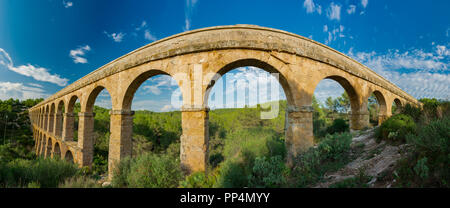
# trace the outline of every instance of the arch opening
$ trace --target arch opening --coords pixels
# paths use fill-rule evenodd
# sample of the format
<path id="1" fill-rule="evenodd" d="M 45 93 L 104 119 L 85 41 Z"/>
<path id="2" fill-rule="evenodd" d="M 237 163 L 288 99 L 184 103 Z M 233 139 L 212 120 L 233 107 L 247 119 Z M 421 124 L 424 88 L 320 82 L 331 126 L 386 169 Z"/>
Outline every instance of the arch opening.
<path id="1" fill-rule="evenodd" d="M 66 131 L 66 134 L 64 139 L 67 141 L 78 141 L 78 127 L 79 119 L 78 114 L 81 110 L 80 100 L 79 100 L 78 96 L 74 95 L 70 98 L 67 109 L 67 113 L 70 115 L 65 118 L 67 119 L 66 123 L 67 126 L 64 127 Z"/>
<path id="2" fill-rule="evenodd" d="M 369 124 L 372 126 L 377 126 L 381 124 L 387 116 L 386 103 L 385 99 L 383 95 L 380 91 L 373 91 L 370 95 L 368 99 L 367 106 L 367 108 L 369 112 Z"/>
<path id="3" fill-rule="evenodd" d="M 55 142 L 53 154 L 53 158 L 61 158 L 61 151 L 60 147 L 59 142 Z"/>
<path id="4" fill-rule="evenodd" d="M 55 120 L 56 124 L 55 135 L 59 137 L 62 137 L 63 131 L 64 116 L 65 112 L 65 105 L 63 100 L 59 101 L 56 111 L 56 116 Z"/>
<path id="5" fill-rule="evenodd" d="M 84 138 L 85 145 L 89 145 L 85 148 L 92 150 L 92 168 L 93 174 L 98 175 L 103 175 L 107 173 L 108 169 L 108 156 L 109 152 L 110 130 L 110 112 L 112 107 L 112 103 L 111 96 L 107 89 L 102 86 L 98 86 L 91 92 L 88 98 L 85 109 L 86 113 L 93 113 L 94 118 L 90 120 L 85 120 L 84 125 L 88 125 L 85 128 L 86 131 L 92 131 L 92 133 L 88 133 L 84 135 L 92 136 L 88 138 Z"/>
<path id="6" fill-rule="evenodd" d="M 132 157 L 136 157 L 150 152 L 160 154 L 167 154 L 171 156 L 173 160 L 178 160 L 180 152 L 180 137 L 182 133 L 180 107 L 181 109 L 182 97 L 180 88 L 174 77 L 169 74 L 159 70 L 150 70 L 138 76 L 129 86 L 125 95 L 123 103 L 123 109 L 130 110 L 134 112 L 132 124 Z"/>
<path id="7" fill-rule="evenodd" d="M 51 133 L 54 133 L 54 124 L 55 108 L 55 103 L 52 103 L 50 109 L 48 117 L 49 123 L 48 131 Z"/>
<path id="8" fill-rule="evenodd" d="M 397 114 L 401 113 L 403 105 L 402 107 L 402 105 L 401 101 L 397 98 L 395 98 L 392 104 L 391 113 L 393 114 Z"/>
<path id="9" fill-rule="evenodd" d="M 66 161 L 71 162 L 73 163 L 74 161 L 72 152 L 69 150 L 67 150 L 65 154 L 65 157 L 64 157 Z"/>
<path id="10" fill-rule="evenodd" d="M 47 141 L 46 150 L 45 157 L 48 158 L 52 155 L 52 139 L 50 136 Z"/>
<path id="11" fill-rule="evenodd" d="M 327 134 L 331 134 L 349 131 L 351 123 L 350 118 L 352 112 L 359 110 L 358 96 L 356 91 L 348 80 L 340 76 L 328 76 L 321 80 L 315 88 L 312 101 L 313 113 L 313 133 L 316 143 Z"/>
<path id="12" fill-rule="evenodd" d="M 210 82 L 205 92 L 204 103 L 210 110 L 207 117 L 208 137 L 207 166 L 214 168 L 226 168 L 230 166 L 236 166 L 243 170 L 250 167 L 246 164 L 238 161 L 248 161 L 252 163 L 255 158 L 261 156 L 269 157 L 280 156 L 285 159 L 287 150 L 285 136 L 287 129 L 286 124 L 288 119 L 287 106 L 294 105 L 291 89 L 285 77 L 274 67 L 262 61 L 253 59 L 247 59 L 233 62 L 220 69 Z M 243 186 L 248 184 L 240 184 L 230 177 L 230 181 L 234 187 Z"/>

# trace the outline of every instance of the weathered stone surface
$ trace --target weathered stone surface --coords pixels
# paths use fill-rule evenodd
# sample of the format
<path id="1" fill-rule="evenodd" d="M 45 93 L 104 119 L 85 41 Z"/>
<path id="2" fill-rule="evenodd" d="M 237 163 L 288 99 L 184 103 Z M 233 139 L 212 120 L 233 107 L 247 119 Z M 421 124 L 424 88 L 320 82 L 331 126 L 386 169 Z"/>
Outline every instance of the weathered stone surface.
<path id="1" fill-rule="evenodd" d="M 350 123 L 352 129 L 362 129 L 368 125 L 367 99 L 373 92 L 380 103 L 380 122 L 390 116 L 393 102 L 399 107 L 408 103 L 417 106 L 421 105 L 417 100 L 365 66 L 329 47 L 298 35 L 274 29 L 248 25 L 236 25 L 207 28 L 186 32 L 157 41 L 123 56 L 103 66 L 63 89 L 30 109 L 30 117 L 33 123 L 36 142 L 36 153 L 45 155 L 46 138 L 52 138 L 52 144 L 58 143 L 62 158 L 72 159 L 81 166 L 91 166 L 93 146 L 92 138 L 93 126 L 93 117 L 89 117 L 96 99 L 101 90 L 106 89 L 111 96 L 112 105 L 111 118 L 111 133 L 109 149 L 109 173 L 111 178 L 113 169 L 120 160 L 132 154 L 132 121 L 131 104 L 135 93 L 141 84 L 150 77 L 161 74 L 169 75 L 178 83 L 183 97 L 181 151 L 180 155 L 182 166 L 191 171 L 205 170 L 208 156 L 208 115 L 207 100 L 209 91 L 219 77 L 234 68 L 245 66 L 255 66 L 272 73 L 279 73 L 279 81 L 286 95 L 289 110 L 286 125 L 286 143 L 289 159 L 313 145 L 312 113 L 311 109 L 313 92 L 322 79 L 334 79 L 348 92 L 351 104 Z M 77 100 L 81 101 L 81 112 L 79 126 L 79 142 L 73 142 L 73 109 Z M 64 108 L 63 120 L 57 117 Z"/>

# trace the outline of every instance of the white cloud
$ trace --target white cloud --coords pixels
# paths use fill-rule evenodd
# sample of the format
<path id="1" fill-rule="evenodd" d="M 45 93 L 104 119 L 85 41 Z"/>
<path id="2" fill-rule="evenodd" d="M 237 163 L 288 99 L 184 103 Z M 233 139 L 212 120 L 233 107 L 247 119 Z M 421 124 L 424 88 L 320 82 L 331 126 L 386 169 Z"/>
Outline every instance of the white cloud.
<path id="1" fill-rule="evenodd" d="M 327 17 L 331 20 L 335 19 L 335 20 L 339 21 L 340 20 L 341 6 L 336 4 L 333 2 L 332 2 L 329 7 L 327 11 Z"/>
<path id="2" fill-rule="evenodd" d="M 326 25 L 324 25 L 323 30 L 323 32 L 327 32 L 328 30 L 328 26 Z"/>
<path id="3" fill-rule="evenodd" d="M 351 14 L 355 13 L 356 9 L 356 6 L 354 5 L 349 5 L 349 9 L 348 7 L 347 12 L 349 14 Z"/>
<path id="4" fill-rule="evenodd" d="M 313 0 L 305 0 L 303 4 L 303 6 L 306 10 L 307 13 L 312 13 L 316 12 L 320 15 L 322 13 L 322 9 L 321 5 L 317 4 L 314 3 Z"/>
<path id="5" fill-rule="evenodd" d="M 60 86 L 64 86 L 68 84 L 68 79 L 64 78 L 61 78 L 60 75 L 56 74 L 50 74 L 48 69 L 41 67 L 35 66 L 30 64 L 17 66 L 14 66 L 13 62 L 11 58 L 7 52 L 1 48 L 0 49 L 0 65 L 4 66 L 10 70 L 22 75 L 29 77 L 31 77 L 36 80 L 41 81 L 48 82 L 56 84 Z"/>
<path id="6" fill-rule="evenodd" d="M 337 40 L 337 38 L 341 38 L 345 37 L 344 33 L 343 32 L 345 28 L 343 25 L 338 25 L 340 26 L 333 29 L 332 30 L 327 27 L 325 29 L 325 26 L 323 31 L 328 33 L 328 36 L 326 40 L 325 38 L 325 44 L 330 44 L 332 42 Z"/>
<path id="7" fill-rule="evenodd" d="M 140 26 L 135 29 L 137 31 L 139 31 L 147 27 L 147 22 L 145 21 L 143 21 Z"/>
<path id="8" fill-rule="evenodd" d="M 408 93 L 417 98 L 430 97 L 449 100 L 450 98 L 450 74 L 448 73 L 449 63 L 449 51 L 446 46 L 436 45 L 434 51 L 426 52 L 420 48 L 405 52 L 401 52 L 398 50 L 390 50 L 384 54 L 378 54 L 374 51 L 370 52 L 353 52 L 352 49 L 347 54 L 372 69 L 379 74 L 392 82 Z"/>
<path id="9" fill-rule="evenodd" d="M 162 75 L 164 76 L 159 76 L 154 78 L 148 81 L 151 81 L 151 84 L 143 86 L 144 91 L 149 92 L 155 95 L 160 95 L 162 91 L 161 90 L 162 87 L 169 87 L 172 85 L 174 85 L 173 80 L 170 76 L 166 76 Z M 154 84 L 152 83 L 156 82 L 156 84 Z M 177 86 L 179 85 L 174 84 Z"/>
<path id="10" fill-rule="evenodd" d="M 121 32 L 117 33 L 112 33 L 110 34 L 105 31 L 104 32 L 109 38 L 113 39 L 114 42 L 121 42 L 126 34 Z"/>
<path id="11" fill-rule="evenodd" d="M 150 33 L 150 30 L 146 29 L 144 34 L 144 38 L 150 41 L 156 41 L 157 39 L 154 35 Z"/>
<path id="12" fill-rule="evenodd" d="M 361 3 L 364 8 L 366 8 L 368 4 L 368 0 L 361 0 Z"/>
<path id="13" fill-rule="evenodd" d="M 185 15 L 185 26 L 183 27 L 183 31 L 186 31 L 190 30 L 191 24 L 191 17 L 196 4 L 197 4 L 198 0 L 186 0 Z"/>
<path id="14" fill-rule="evenodd" d="M 45 98 L 49 96 L 43 89 L 34 87 L 27 86 L 22 83 L 2 82 L 0 82 L 0 99 L 3 100 L 10 99 L 10 98 L 22 100 L 28 99 Z"/>
<path id="15" fill-rule="evenodd" d="M 68 8 L 73 6 L 73 2 L 69 1 L 65 1 L 63 0 L 63 4 L 65 8 Z"/>
<path id="16" fill-rule="evenodd" d="M 28 85 L 39 88 L 43 88 L 43 86 L 39 84 L 35 83 L 28 83 Z"/>
<path id="17" fill-rule="evenodd" d="M 374 51 L 370 52 L 360 52 L 354 53 L 351 49 L 348 54 L 352 57 L 361 62 L 366 64 L 369 67 L 378 70 L 387 70 L 406 69 L 426 71 L 433 72 L 443 71 L 447 71 L 449 67 L 449 57 L 450 53 L 447 47 L 440 45 L 436 45 L 433 52 L 426 52 L 421 49 L 414 49 L 410 51 L 403 52 L 403 53 L 398 50 L 390 50 L 385 54 L 378 54 Z"/>
<path id="18" fill-rule="evenodd" d="M 84 45 L 86 46 L 81 46 L 76 49 L 72 50 L 71 49 L 69 54 L 71 58 L 72 57 L 74 61 L 74 63 L 79 63 L 84 64 L 88 62 L 86 58 L 82 57 L 83 56 L 84 56 L 86 52 L 90 51 L 91 49 L 89 45 Z"/>
<path id="19" fill-rule="evenodd" d="M 313 13 L 315 9 L 315 5 L 313 1 L 314 0 L 305 0 L 303 4 L 303 7 L 306 8 L 306 12 L 309 13 Z"/>

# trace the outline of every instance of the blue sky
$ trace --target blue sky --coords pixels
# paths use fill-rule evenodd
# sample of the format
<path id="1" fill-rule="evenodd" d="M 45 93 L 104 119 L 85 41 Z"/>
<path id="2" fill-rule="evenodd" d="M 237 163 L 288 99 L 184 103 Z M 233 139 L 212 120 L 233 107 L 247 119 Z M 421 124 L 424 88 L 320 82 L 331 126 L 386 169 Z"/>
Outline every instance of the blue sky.
<path id="1" fill-rule="evenodd" d="M 352 57 L 376 71 L 415 97 L 433 97 L 450 100 L 449 50 L 450 30 L 450 1 L 444 0 L 440 1 L 336 0 L 332 1 L 302 0 L 271 1 L 265 0 L 230 0 L 226 1 L 186 0 L 149 1 L 139 0 L 120 1 L 116 0 L 43 0 L 39 1 L 21 0 L 0 0 L 0 99 L 6 99 L 10 97 L 21 99 L 41 97 L 45 98 L 105 64 L 135 49 L 157 40 L 188 30 L 220 25 L 251 24 L 284 30 L 304 36 L 325 44 Z M 133 102 L 133 108 L 166 111 L 175 108 L 169 105 L 177 85 L 171 85 L 170 79 L 160 76 L 149 80 L 143 84 Z M 323 80 L 314 93 L 321 101 L 331 95 L 338 95 L 344 91 L 335 82 Z M 243 76 L 249 73 L 257 76 L 265 74 L 251 68 L 232 71 L 224 77 Z M 99 105 L 108 106 L 108 94 L 102 94 L 98 100 Z"/>

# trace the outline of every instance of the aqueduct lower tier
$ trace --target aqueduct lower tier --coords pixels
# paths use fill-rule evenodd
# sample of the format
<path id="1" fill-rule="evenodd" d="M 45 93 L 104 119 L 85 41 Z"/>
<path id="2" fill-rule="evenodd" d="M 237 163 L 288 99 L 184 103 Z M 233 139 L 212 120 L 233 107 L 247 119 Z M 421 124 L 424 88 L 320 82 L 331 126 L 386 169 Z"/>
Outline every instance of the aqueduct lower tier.
<path id="1" fill-rule="evenodd" d="M 112 108 L 110 112 L 109 175 L 120 160 L 132 154 L 132 137 L 133 115 L 131 106 L 134 94 L 140 85 L 150 77 L 161 74 L 169 75 L 178 83 L 183 97 L 182 116 L 182 130 L 180 156 L 182 166 L 191 171 L 205 170 L 208 156 L 208 93 L 217 79 L 228 71 L 241 66 L 254 66 L 272 73 L 279 73 L 279 81 L 286 95 L 288 106 L 286 124 L 286 145 L 288 152 L 288 160 L 293 158 L 300 152 L 313 145 L 312 98 L 315 88 L 322 79 L 332 79 L 341 84 L 348 94 L 351 102 L 349 117 L 351 129 L 361 129 L 369 125 L 368 98 L 374 92 L 380 105 L 379 121 L 383 120 L 390 116 L 393 101 L 399 106 L 409 104 L 416 106 L 421 105 L 417 100 L 365 66 L 337 51 L 315 41 L 287 32 L 273 29 L 247 25 L 236 25 L 206 28 L 182 33 L 152 43 L 123 56 L 103 66 L 63 89 L 29 110 L 36 142 L 36 153 L 48 157 L 57 155 L 73 161 L 81 166 L 91 166 L 93 158 L 94 133 L 94 119 L 93 106 L 98 95 L 105 88 L 111 96 Z M 80 101 L 81 109 L 79 113 L 78 142 L 73 141 L 74 127 L 74 107 L 76 100 Z"/>

